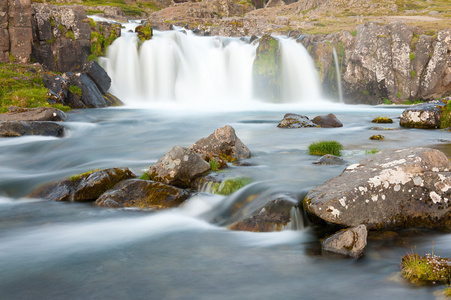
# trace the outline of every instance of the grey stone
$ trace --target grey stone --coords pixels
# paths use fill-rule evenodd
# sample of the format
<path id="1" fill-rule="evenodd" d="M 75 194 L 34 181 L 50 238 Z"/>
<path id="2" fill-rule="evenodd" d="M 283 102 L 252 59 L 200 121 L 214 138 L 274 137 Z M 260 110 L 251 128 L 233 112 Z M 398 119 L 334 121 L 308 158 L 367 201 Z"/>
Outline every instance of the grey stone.
<path id="1" fill-rule="evenodd" d="M 326 239 L 322 243 L 322 250 L 326 252 L 330 252 L 352 257 L 357 258 L 362 255 L 367 244 L 367 230 L 366 226 L 362 224 L 358 226 L 340 231 Z"/>
<path id="2" fill-rule="evenodd" d="M 318 125 L 311 121 L 308 117 L 296 114 L 288 113 L 286 113 L 282 121 L 277 125 L 277 127 L 284 128 L 297 128 L 314 127 L 318 127 Z"/>

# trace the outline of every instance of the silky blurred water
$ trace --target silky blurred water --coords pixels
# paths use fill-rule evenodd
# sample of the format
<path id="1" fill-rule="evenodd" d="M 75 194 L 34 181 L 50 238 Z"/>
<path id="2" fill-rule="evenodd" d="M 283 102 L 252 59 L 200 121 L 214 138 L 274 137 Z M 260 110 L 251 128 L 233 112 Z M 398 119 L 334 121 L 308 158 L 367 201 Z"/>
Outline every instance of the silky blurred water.
<path id="1" fill-rule="evenodd" d="M 426 230 L 398 232 L 390 239 L 370 238 L 365 255 L 359 260 L 329 257 L 320 255 L 318 239 L 326 234 L 312 226 L 304 230 L 269 233 L 234 232 L 208 222 L 201 214 L 230 198 L 202 194 L 188 201 L 186 207 L 160 212 L 148 212 L 99 208 L 87 204 L 50 202 L 37 199 L 24 199 L 26 195 L 41 184 L 92 169 L 115 167 L 130 167 L 138 176 L 175 145 L 188 146 L 222 126 L 230 124 L 252 153 L 249 167 L 230 166 L 226 171 L 229 176 L 246 176 L 267 193 L 299 194 L 341 173 L 345 166 L 323 166 L 311 164 L 319 157 L 307 155 L 307 147 L 313 141 L 334 139 L 344 145 L 343 158 L 350 164 L 368 157 L 367 150 L 419 146 L 434 147 L 450 155 L 450 133 L 440 130 L 403 129 L 398 126 L 398 118 L 403 109 L 399 107 L 346 106 L 326 102 L 317 106 L 293 105 L 251 105 L 244 107 L 169 106 L 76 110 L 68 114 L 66 137 L 60 139 L 43 137 L 0 138 L 0 299 L 400 299 L 433 299 L 441 287 L 415 287 L 401 280 L 399 265 L 402 256 L 415 248 L 418 253 L 430 252 L 435 240 L 434 253 L 443 256 L 451 256 L 451 235 Z M 312 117 L 333 112 L 345 125 L 341 128 L 282 129 L 275 127 L 287 112 L 298 113 Z M 395 120 L 394 124 L 371 124 L 371 120 L 378 116 L 388 116 Z M 384 141 L 369 141 L 372 134 L 384 134 Z M 396 130 L 370 130 L 375 126 L 391 128 Z"/>

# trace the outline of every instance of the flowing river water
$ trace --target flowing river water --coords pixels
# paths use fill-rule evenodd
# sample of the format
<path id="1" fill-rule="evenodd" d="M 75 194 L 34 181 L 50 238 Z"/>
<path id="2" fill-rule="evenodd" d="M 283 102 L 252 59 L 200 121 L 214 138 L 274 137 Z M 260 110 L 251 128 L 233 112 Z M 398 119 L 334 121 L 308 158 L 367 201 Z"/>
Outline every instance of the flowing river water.
<path id="1" fill-rule="evenodd" d="M 336 140 L 344 145 L 343 158 L 350 164 L 368 158 L 368 150 L 421 146 L 437 148 L 451 156 L 449 133 L 441 130 L 400 129 L 397 121 L 403 107 L 350 106 L 313 98 L 296 103 L 280 104 L 262 103 L 256 100 L 206 104 L 204 100 L 194 103 L 150 101 L 146 103 L 132 91 L 122 97 L 129 105 L 119 108 L 76 110 L 68 113 L 66 136 L 62 138 L 36 137 L 0 138 L 0 299 L 401 299 L 432 299 L 439 296 L 442 287 L 414 287 L 401 278 L 399 266 L 401 257 L 411 250 L 421 254 L 433 250 L 436 255 L 451 256 L 451 234 L 425 230 L 410 230 L 388 233 L 383 236 L 371 233 L 365 255 L 359 259 L 346 259 L 321 255 L 319 241 L 326 234 L 314 226 L 307 226 L 303 229 L 269 233 L 258 233 L 231 231 L 208 218 L 219 209 L 238 203 L 250 192 L 268 195 L 284 194 L 299 198 L 311 188 L 341 173 L 345 166 L 323 166 L 311 164 L 318 158 L 307 154 L 308 144 L 320 140 Z M 41 184 L 92 169 L 115 167 L 130 167 L 138 176 L 175 145 L 188 146 L 226 124 L 234 127 L 238 136 L 251 150 L 250 166 L 231 166 L 225 171 L 228 176 L 248 176 L 254 183 L 227 197 L 203 193 L 193 196 L 182 207 L 159 212 L 98 208 L 89 203 L 64 203 L 25 198 L 27 194 Z M 275 127 L 287 112 L 298 113 L 312 117 L 333 112 L 345 125 L 341 128 L 282 129 Z M 381 125 L 396 130 L 372 130 L 371 119 L 380 116 L 392 117 L 396 123 Z M 382 134 L 387 138 L 382 141 L 368 140 L 372 134 Z M 119 94 L 125 90 L 115 81 L 114 85 Z"/>

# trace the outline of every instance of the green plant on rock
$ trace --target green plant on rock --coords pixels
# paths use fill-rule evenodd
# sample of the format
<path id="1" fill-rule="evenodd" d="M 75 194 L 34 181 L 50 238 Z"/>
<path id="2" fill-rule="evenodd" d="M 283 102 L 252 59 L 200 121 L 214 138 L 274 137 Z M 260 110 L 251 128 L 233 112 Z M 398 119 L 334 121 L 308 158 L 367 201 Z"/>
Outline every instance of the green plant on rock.
<path id="1" fill-rule="evenodd" d="M 351 35 L 355 37 L 357 34 L 357 30 L 353 30 L 352 32 L 351 30 Z"/>
<path id="2" fill-rule="evenodd" d="M 69 90 L 79 98 L 81 98 L 82 94 L 82 90 L 77 86 L 71 85 L 69 88 Z"/>
<path id="3" fill-rule="evenodd" d="M 237 177 L 235 178 L 229 178 L 220 183 L 218 183 L 214 184 L 211 188 L 212 193 L 225 196 L 229 195 L 247 185 L 252 181 L 248 178 L 244 177 Z"/>
<path id="4" fill-rule="evenodd" d="M 377 117 L 370 122 L 375 123 L 393 123 L 393 120 L 391 118 L 385 117 Z"/>
<path id="5" fill-rule="evenodd" d="M 143 173 L 139 178 L 139 179 L 144 180 L 151 180 L 149 173 L 146 171 L 147 172 L 143 172 Z"/>
<path id="6" fill-rule="evenodd" d="M 416 75 L 416 72 L 413 70 L 411 70 L 411 76 L 413 79 Z"/>
<path id="7" fill-rule="evenodd" d="M 410 53 L 409 58 L 411 59 L 409 60 L 414 60 L 415 58 L 415 54 L 414 53 Z"/>
<path id="8" fill-rule="evenodd" d="M 341 156 L 341 152 L 343 149 L 343 147 L 339 142 L 335 141 L 321 141 L 312 143 L 308 146 L 309 154 L 312 155 L 318 155 L 323 156 L 321 155 L 331 154 L 337 156 Z"/>
<path id="9" fill-rule="evenodd" d="M 76 41 L 76 38 L 73 32 L 71 30 L 69 31 L 65 34 L 66 38 L 68 38 L 74 41 Z"/>
<path id="10" fill-rule="evenodd" d="M 73 181 L 77 181 L 84 177 L 86 177 L 95 172 L 99 171 L 101 169 L 93 169 L 91 170 L 90 170 L 86 172 L 79 174 L 71 176 L 70 176 L 69 180 L 75 182 Z"/>
<path id="11" fill-rule="evenodd" d="M 219 165 L 216 159 L 212 158 L 209 162 L 210 166 L 210 170 L 213 171 L 218 171 L 219 169 Z"/>
<path id="12" fill-rule="evenodd" d="M 450 127 L 451 127 L 451 101 L 448 101 L 446 105 L 442 110 L 441 117 L 441 123 L 440 128 L 444 129 Z"/>
<path id="13" fill-rule="evenodd" d="M 380 152 L 380 150 L 376 148 L 374 148 L 370 150 L 366 150 L 365 153 L 366 154 L 375 154 L 379 152 Z"/>
<path id="14" fill-rule="evenodd" d="M 384 98 L 383 101 L 385 105 L 389 105 L 393 104 L 390 99 L 386 98 Z"/>

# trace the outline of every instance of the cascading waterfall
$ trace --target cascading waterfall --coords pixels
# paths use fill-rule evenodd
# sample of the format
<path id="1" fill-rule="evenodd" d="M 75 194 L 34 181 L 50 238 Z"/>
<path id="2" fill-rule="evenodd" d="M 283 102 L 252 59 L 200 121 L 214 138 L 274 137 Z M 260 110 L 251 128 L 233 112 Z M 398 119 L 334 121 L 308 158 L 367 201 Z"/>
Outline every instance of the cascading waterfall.
<path id="1" fill-rule="evenodd" d="M 342 91 L 341 76 L 341 71 L 339 65 L 338 56 L 335 48 L 333 48 L 333 56 L 335 64 L 336 75 L 337 79 L 338 92 L 339 96 L 339 102 L 344 104 Z"/>
<path id="2" fill-rule="evenodd" d="M 144 42 L 139 46 L 138 39 L 135 34 L 125 33 L 109 47 L 107 57 L 100 61 L 112 79 L 112 86 L 110 91 L 128 104 L 136 103 L 157 102 L 167 103 L 171 102 L 184 103 L 240 103 L 253 101 L 253 89 L 252 70 L 258 44 L 250 44 L 238 38 L 208 37 L 198 37 L 189 32 L 172 31 L 164 32 L 156 31 L 152 39 Z M 294 102 L 313 101 L 321 99 L 320 84 L 313 62 L 305 48 L 294 40 L 290 39 L 280 38 L 279 42 L 281 50 L 281 102 Z"/>

